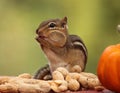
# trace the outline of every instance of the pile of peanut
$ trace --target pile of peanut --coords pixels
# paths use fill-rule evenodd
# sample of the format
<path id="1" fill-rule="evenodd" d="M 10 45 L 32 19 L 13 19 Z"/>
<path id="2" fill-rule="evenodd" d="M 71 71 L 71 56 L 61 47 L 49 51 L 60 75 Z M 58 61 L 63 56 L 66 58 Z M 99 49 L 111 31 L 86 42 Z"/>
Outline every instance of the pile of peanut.
<path id="1" fill-rule="evenodd" d="M 68 90 L 75 91 L 82 89 L 93 89 L 100 90 L 104 88 L 102 87 L 100 82 L 97 76 L 91 73 L 82 72 L 80 73 L 73 72 L 73 73 L 68 72 L 68 70 L 64 69 L 66 68 L 60 67 L 56 69 L 57 70 L 52 73 L 53 79 L 52 81 L 48 81 L 50 85 L 52 90 L 56 92 L 60 92 Z"/>
<path id="2" fill-rule="evenodd" d="M 45 92 L 45 93 L 51 91 L 49 90 L 53 90 L 55 92 L 62 92 L 68 90 L 75 91 L 89 89 L 99 90 L 103 90 L 104 88 L 105 87 L 101 86 L 101 84 L 97 76 L 91 73 L 83 72 L 78 73 L 76 72 L 68 72 L 68 70 L 62 67 L 60 67 L 56 69 L 52 74 L 53 79 L 51 80 L 46 81 L 42 80 L 36 80 L 39 81 L 35 84 L 39 85 L 40 91 Z M 24 74 L 17 76 L 20 78 L 27 78 L 32 79 L 28 77 L 30 76 L 29 75 Z"/>
<path id="3" fill-rule="evenodd" d="M 67 72 L 69 71 L 62 67 L 60 67 L 56 69 L 52 74 L 53 79 L 52 80 L 44 81 L 46 80 L 41 80 L 33 79 L 31 75 L 27 73 L 22 74 L 16 77 L 8 76 L 1 76 L 0 79 L 0 93 L 49 93 L 52 89 L 55 92 L 61 92 L 69 90 L 72 91 L 78 91 L 87 89 L 102 90 L 105 88 L 103 87 L 102 87 L 100 82 L 99 81 L 97 76 L 91 73 L 82 72 L 76 73 L 78 72 Z"/>

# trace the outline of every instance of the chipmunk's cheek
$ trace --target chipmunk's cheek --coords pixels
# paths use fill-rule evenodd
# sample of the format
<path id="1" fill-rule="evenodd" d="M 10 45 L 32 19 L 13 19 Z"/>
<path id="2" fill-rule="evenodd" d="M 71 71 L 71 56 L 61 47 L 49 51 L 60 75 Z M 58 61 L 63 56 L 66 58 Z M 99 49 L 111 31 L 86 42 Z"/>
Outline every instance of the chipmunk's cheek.
<path id="1" fill-rule="evenodd" d="M 66 42 L 67 37 L 66 39 L 67 36 L 62 32 L 55 30 L 57 31 L 51 31 L 48 36 L 49 40 L 49 42 L 53 45 L 60 47 L 64 46 Z"/>

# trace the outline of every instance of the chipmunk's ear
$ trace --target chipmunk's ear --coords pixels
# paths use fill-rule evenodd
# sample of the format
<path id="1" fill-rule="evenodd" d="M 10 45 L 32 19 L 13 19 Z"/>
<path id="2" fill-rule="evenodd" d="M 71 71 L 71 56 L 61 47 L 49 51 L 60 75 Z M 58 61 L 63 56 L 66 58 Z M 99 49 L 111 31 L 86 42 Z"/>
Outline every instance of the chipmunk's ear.
<path id="1" fill-rule="evenodd" d="M 67 23 L 67 17 L 66 16 L 61 20 Z"/>

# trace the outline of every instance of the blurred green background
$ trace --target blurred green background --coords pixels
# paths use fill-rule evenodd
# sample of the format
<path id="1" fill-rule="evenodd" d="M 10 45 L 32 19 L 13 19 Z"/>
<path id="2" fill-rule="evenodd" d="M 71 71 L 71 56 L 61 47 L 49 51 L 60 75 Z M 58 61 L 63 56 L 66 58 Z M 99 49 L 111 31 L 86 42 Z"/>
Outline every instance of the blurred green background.
<path id="1" fill-rule="evenodd" d="M 47 61 L 44 55 L 35 39 L 36 36 L 35 31 L 38 26 L 42 21 L 53 18 L 62 18 L 67 15 L 68 19 L 69 33 L 72 34 L 76 34 L 80 36 L 84 41 L 88 49 L 88 61 L 86 69 L 86 71 L 96 73 L 96 70 L 99 58 L 101 54 L 105 47 L 109 46 L 107 45 L 115 44 L 120 42 L 120 36 L 118 32 L 117 34 L 116 27 L 119 23 L 120 25 L 120 0 L 0 0 L 0 75 L 17 75 L 21 73 L 27 72 L 33 74 L 34 74 L 38 68 L 46 64 L 48 62 Z"/>

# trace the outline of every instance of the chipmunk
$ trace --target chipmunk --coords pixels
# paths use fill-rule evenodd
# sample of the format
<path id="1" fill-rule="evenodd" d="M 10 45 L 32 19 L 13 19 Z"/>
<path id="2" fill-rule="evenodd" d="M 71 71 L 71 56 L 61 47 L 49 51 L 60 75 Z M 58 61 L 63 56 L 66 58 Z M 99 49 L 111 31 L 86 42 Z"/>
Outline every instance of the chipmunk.
<path id="1" fill-rule="evenodd" d="M 36 79 L 45 79 L 46 76 L 50 76 L 52 72 L 58 68 L 59 67 L 64 67 L 70 72 L 79 72 L 84 71 L 87 61 L 87 50 L 85 45 L 80 37 L 76 35 L 69 35 L 68 30 L 67 21 L 67 17 L 62 18 L 64 19 L 53 19 L 42 22 L 36 31 L 37 36 L 36 39 L 39 43 L 41 47 L 41 48 L 46 56 L 49 62 L 49 65 L 46 66 L 38 70 L 38 71 L 34 77 Z M 80 67 L 80 71 L 75 71 L 77 70 L 73 67 L 77 65 Z"/>

